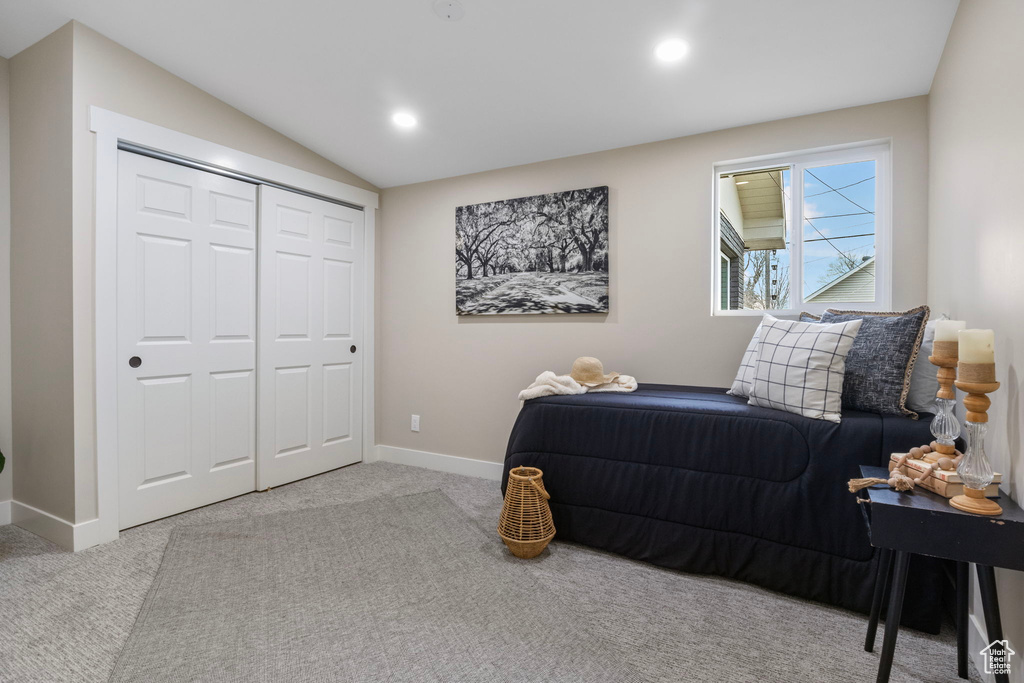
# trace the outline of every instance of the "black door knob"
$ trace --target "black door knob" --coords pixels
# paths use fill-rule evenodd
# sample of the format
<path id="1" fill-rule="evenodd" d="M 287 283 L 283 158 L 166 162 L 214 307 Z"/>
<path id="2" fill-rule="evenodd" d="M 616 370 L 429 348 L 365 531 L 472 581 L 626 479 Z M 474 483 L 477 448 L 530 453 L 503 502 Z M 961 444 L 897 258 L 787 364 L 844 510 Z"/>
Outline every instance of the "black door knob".
<path id="1" fill-rule="evenodd" d="M 142 363 L 142 359 L 138 356 L 134 356 L 130 358 L 129 363 L 130 367 L 135 368 L 140 367 Z"/>
<path id="2" fill-rule="evenodd" d="M 358 348 L 354 345 L 350 346 L 350 351 L 351 353 L 355 353 L 357 349 Z"/>

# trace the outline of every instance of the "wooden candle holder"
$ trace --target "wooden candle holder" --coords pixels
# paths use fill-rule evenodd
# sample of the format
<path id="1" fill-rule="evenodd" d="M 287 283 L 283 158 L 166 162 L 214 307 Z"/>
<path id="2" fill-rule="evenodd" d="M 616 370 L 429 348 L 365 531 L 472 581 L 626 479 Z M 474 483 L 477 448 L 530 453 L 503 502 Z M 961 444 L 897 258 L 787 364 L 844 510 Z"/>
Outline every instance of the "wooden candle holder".
<path id="1" fill-rule="evenodd" d="M 987 423 L 988 419 L 987 411 L 991 404 L 986 394 L 996 391 L 1001 384 L 995 380 L 995 364 L 986 364 L 958 363 L 959 378 L 955 382 L 956 387 L 968 394 L 963 401 L 967 412 L 966 418 L 968 422 Z"/>
<path id="2" fill-rule="evenodd" d="M 956 398 L 953 388 L 954 383 L 957 378 L 958 352 L 958 341 L 939 341 L 933 343 L 933 354 L 929 357 L 929 361 L 938 367 L 937 377 L 940 388 L 936 395 L 940 398 L 951 399 Z"/>
<path id="3" fill-rule="evenodd" d="M 955 383 L 956 387 L 967 394 L 964 400 L 969 431 L 969 442 L 967 451 L 960 467 L 972 465 L 974 458 L 981 458 L 988 465 L 987 456 L 984 451 L 984 442 L 985 426 L 988 421 L 987 411 L 992 402 L 987 395 L 997 390 L 1000 385 L 995 379 L 995 363 L 958 363 L 958 378 Z M 985 497 L 984 486 L 980 489 L 971 488 L 964 482 L 965 494 L 950 499 L 950 505 L 966 512 L 985 515 L 999 515 L 1004 510 L 995 502 Z M 972 436 L 971 423 L 976 426 L 977 434 Z"/>

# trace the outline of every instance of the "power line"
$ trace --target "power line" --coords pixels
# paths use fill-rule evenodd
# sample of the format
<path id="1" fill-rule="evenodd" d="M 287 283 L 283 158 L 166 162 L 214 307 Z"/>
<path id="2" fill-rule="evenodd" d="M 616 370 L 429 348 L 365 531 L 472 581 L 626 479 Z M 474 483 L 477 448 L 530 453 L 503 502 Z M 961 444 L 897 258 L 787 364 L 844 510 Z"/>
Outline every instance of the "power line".
<path id="1" fill-rule="evenodd" d="M 836 189 L 824 181 L 808 169 L 806 172 L 825 186 L 829 188 L 828 192 L 834 192 L 847 201 L 857 207 L 863 209 L 864 213 L 857 213 L 815 217 L 815 219 L 822 218 L 830 218 L 857 215 L 863 215 L 867 214 L 874 215 L 874 212 L 854 201 L 840 191 L 842 189 L 853 186 L 874 178 L 874 176 L 865 179 Z M 848 254 L 840 252 L 843 257 L 852 270 L 858 266 Z M 827 238 L 805 217 L 805 220 L 821 235 L 823 240 L 828 242 L 832 247 L 838 251 L 838 248 Z M 874 236 L 873 232 L 869 234 L 841 236 L 834 237 L 833 239 Z M 803 240 L 807 242 L 822 241 L 817 239 Z M 816 196 L 827 193 L 825 192 L 809 195 Z M 846 229 L 858 226 L 845 226 Z M 861 248 L 874 245 L 863 245 Z M 803 285 L 807 287 L 806 280 Z"/>
<path id="2" fill-rule="evenodd" d="M 855 247 L 850 248 L 845 252 L 848 254 L 852 254 L 852 253 L 861 249 L 874 248 L 874 243 L 862 245 Z M 833 259 L 834 257 L 830 256 L 826 256 L 804 261 L 804 265 L 817 262 L 828 259 Z"/>
<path id="3" fill-rule="evenodd" d="M 776 185 L 783 193 L 786 198 L 789 198 L 789 196 L 785 191 L 784 189 L 775 178 L 773 174 L 769 172 L 769 176 Z M 781 176 L 781 171 L 780 174 Z"/>
<path id="4" fill-rule="evenodd" d="M 845 229 L 850 229 L 858 227 L 861 227 L 865 225 L 872 225 L 876 222 L 873 220 L 851 225 L 841 226 L 832 229 L 838 230 Z"/>
<path id="5" fill-rule="evenodd" d="M 804 220 L 826 241 L 844 258 L 849 262 L 852 267 L 856 264 L 848 257 L 821 232 L 806 216 Z M 769 176 L 780 190 L 785 195 L 785 191 L 770 172 Z M 853 214 L 857 216 L 862 214 Z"/>
<path id="6" fill-rule="evenodd" d="M 873 214 L 874 212 L 859 204 L 845 195 L 836 188 L 834 188 L 821 179 L 808 169 L 806 172 L 831 190 L 851 203 L 867 212 Z"/>
<path id="7" fill-rule="evenodd" d="M 846 260 L 850 263 L 851 266 L 855 265 L 853 261 L 827 237 L 808 219 L 804 219 L 824 240 L 831 246 Z"/>
<path id="8" fill-rule="evenodd" d="M 858 237 L 874 236 L 874 233 L 857 235 L 841 236 L 830 238 L 824 235 L 811 220 L 834 218 L 861 215 L 874 215 L 874 212 L 859 204 L 843 194 L 840 190 L 871 180 L 874 176 L 837 188 L 832 187 L 809 170 L 805 171 L 828 188 L 830 192 L 834 192 L 859 208 L 863 209 L 863 212 L 809 217 L 803 219 L 820 235 L 820 239 L 802 240 L 806 242 L 826 241 L 849 265 L 851 269 L 856 268 L 858 264 L 845 252 L 832 243 L 832 239 L 840 239 Z M 769 172 L 769 176 L 784 196 L 788 197 L 784 189 L 775 178 L 773 174 Z M 850 226 L 843 226 L 847 229 L 875 222 L 870 220 L 869 222 Z M 821 192 L 808 196 L 817 196 L 828 192 Z M 804 282 L 805 288 L 808 283 Z"/>
<path id="9" fill-rule="evenodd" d="M 831 218 L 852 216 L 867 215 L 874 215 L 874 212 L 870 211 L 865 211 L 863 212 L 841 214 L 825 215 L 817 216 L 805 217 L 805 220 L 809 219 L 822 219 Z"/>
<path id="10" fill-rule="evenodd" d="M 805 195 L 805 198 L 813 197 L 834 192 L 838 192 L 838 190 L 846 189 L 846 188 L 861 184 L 875 178 L 874 175 L 859 181 L 846 185 L 836 188 L 830 189 L 823 192 L 816 193 L 808 195 Z"/>
<path id="11" fill-rule="evenodd" d="M 851 229 L 868 225 L 873 225 L 875 221 L 871 220 L 872 221 L 868 221 L 856 224 L 846 226 L 842 226 L 830 229 L 834 230 Z M 830 239 L 839 239 L 845 236 L 837 236 Z M 816 239 L 808 240 L 804 239 L 805 242 L 810 241 L 821 241 Z M 873 235 L 877 233 L 875 233 L 868 233 Z"/>
<path id="12" fill-rule="evenodd" d="M 875 236 L 875 233 L 863 233 L 865 234 L 850 235 L 838 236 L 834 236 L 830 238 L 820 238 L 805 239 L 803 243 L 823 241 L 828 241 L 831 239 L 839 240 L 837 239 L 855 238 L 860 237 Z"/>

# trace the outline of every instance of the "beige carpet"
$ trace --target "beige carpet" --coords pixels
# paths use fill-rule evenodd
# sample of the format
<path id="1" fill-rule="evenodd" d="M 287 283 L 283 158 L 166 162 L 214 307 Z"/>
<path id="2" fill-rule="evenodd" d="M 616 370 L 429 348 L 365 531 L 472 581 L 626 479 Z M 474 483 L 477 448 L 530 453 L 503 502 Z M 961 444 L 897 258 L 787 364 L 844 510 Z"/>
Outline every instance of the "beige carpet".
<path id="1" fill-rule="evenodd" d="M 571 605 L 586 629 L 648 681 L 758 681 L 873 681 L 879 656 L 862 650 L 866 616 L 775 593 L 730 580 L 666 570 L 557 540 L 548 551 L 528 565 L 537 580 Z M 243 519 L 258 515 L 358 502 L 385 495 L 399 495 L 440 489 L 465 511 L 500 550 L 494 531 L 501 503 L 497 483 L 384 463 L 354 466 L 262 493 L 255 493 L 124 532 L 118 541 L 73 555 L 15 526 L 0 527 L 0 681 L 107 681 L 154 580 L 170 533 L 179 526 Z M 947 632 L 935 637 L 904 629 L 899 636 L 892 682 L 956 683 L 954 634 Z"/>
<path id="2" fill-rule="evenodd" d="M 527 564 L 506 555 L 443 492 L 435 491 L 179 528 L 170 537 L 157 577 L 110 680 L 119 683 L 171 683 L 175 681 L 215 681 L 219 683 L 355 681 L 362 683 L 443 683 L 466 680 L 494 683 L 640 682 L 623 657 L 590 634 L 568 605 L 534 577 Z"/>

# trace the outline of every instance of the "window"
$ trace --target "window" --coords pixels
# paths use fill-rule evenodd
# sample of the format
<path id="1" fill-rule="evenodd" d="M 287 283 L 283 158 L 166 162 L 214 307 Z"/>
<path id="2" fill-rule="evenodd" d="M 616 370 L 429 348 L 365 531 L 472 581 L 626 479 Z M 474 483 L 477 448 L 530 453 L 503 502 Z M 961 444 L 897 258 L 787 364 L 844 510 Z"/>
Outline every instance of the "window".
<path id="1" fill-rule="evenodd" d="M 822 152 L 782 155 L 756 161 L 716 165 L 714 240 L 716 259 L 713 302 L 714 314 L 772 311 L 789 315 L 803 310 L 818 312 L 830 307 L 852 305 L 867 310 L 889 307 L 889 196 L 888 145 L 871 144 Z"/>

